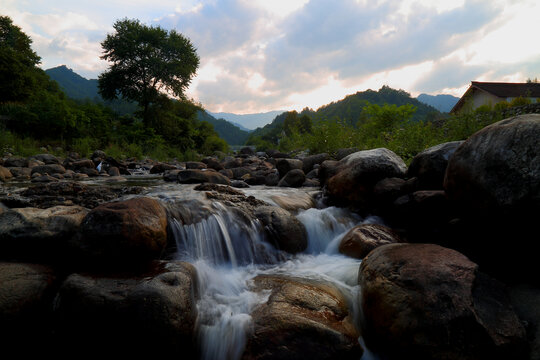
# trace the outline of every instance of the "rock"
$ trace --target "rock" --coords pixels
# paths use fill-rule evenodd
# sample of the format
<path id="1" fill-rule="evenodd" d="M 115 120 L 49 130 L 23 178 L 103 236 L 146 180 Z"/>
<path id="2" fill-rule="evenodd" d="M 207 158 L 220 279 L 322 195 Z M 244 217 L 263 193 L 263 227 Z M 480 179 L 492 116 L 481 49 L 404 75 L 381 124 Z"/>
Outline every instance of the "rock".
<path id="1" fill-rule="evenodd" d="M 283 187 L 301 187 L 305 180 L 306 179 L 304 173 L 301 169 L 292 169 L 283 176 L 281 180 L 279 181 L 278 186 Z"/>
<path id="2" fill-rule="evenodd" d="M 275 202 L 279 206 L 287 211 L 296 212 L 300 210 L 306 210 L 315 206 L 315 202 L 313 198 L 310 194 L 305 193 L 300 193 L 291 194 L 283 195 L 275 195 L 271 196 L 271 200 Z"/>
<path id="3" fill-rule="evenodd" d="M 14 156 L 11 156 L 4 160 L 4 162 L 3 166 L 6 167 L 28 167 L 28 159 L 26 158 Z"/>
<path id="4" fill-rule="evenodd" d="M 116 167 L 109 167 L 107 174 L 112 177 L 120 177 L 120 172 L 118 168 Z M 122 177 L 122 179 L 126 179 L 124 178 Z"/>
<path id="5" fill-rule="evenodd" d="M 153 165 L 151 169 L 150 170 L 150 174 L 156 174 L 163 173 L 168 170 L 174 170 L 177 168 L 173 165 L 172 165 L 164 163 L 158 163 L 154 165 Z"/>
<path id="6" fill-rule="evenodd" d="M 367 150 L 354 153 L 340 160 L 338 166 L 337 173 L 328 180 L 327 185 L 328 195 L 335 201 L 339 203 L 350 203 L 362 207 L 369 207 L 372 201 L 372 194 L 373 188 L 377 182 L 385 178 L 392 177 L 405 177 L 406 166 L 402 159 L 390 150 L 383 148 Z"/>
<path id="7" fill-rule="evenodd" d="M 361 259 L 368 255 L 369 252 L 378 247 L 383 245 L 402 242 L 398 234 L 388 227 L 380 224 L 363 224 L 354 227 L 344 235 L 339 245 L 339 252 L 350 257 Z"/>
<path id="8" fill-rule="evenodd" d="M 21 192 L 22 196 L 28 199 L 28 206 L 42 208 L 46 208 L 58 205 L 68 205 L 76 204 L 88 208 L 93 208 L 104 202 L 110 201 L 127 194 L 137 194 L 142 191 L 142 187 L 128 187 L 90 186 L 74 181 L 60 181 L 32 186 Z M 82 174 L 75 174 L 79 176 Z"/>
<path id="9" fill-rule="evenodd" d="M 228 170 L 232 171 L 233 176 L 231 177 L 234 179 L 244 179 L 244 176 L 248 174 L 251 174 L 251 169 L 247 167 L 233 167 L 235 168 L 231 168 Z"/>
<path id="10" fill-rule="evenodd" d="M 339 161 L 349 155 L 359 151 L 357 148 L 341 148 L 336 151 L 335 159 Z"/>
<path id="11" fill-rule="evenodd" d="M 10 170 L 2 166 L 0 166 L 0 181 L 4 182 L 7 180 L 11 179 L 13 176 Z"/>
<path id="12" fill-rule="evenodd" d="M 171 182 L 178 181 L 178 173 L 183 170 L 177 169 L 175 170 L 168 170 L 163 173 L 163 177 L 164 181 Z"/>
<path id="13" fill-rule="evenodd" d="M 509 289 L 512 304 L 518 316 L 525 322 L 528 335 L 530 352 L 529 359 L 540 359 L 540 289 L 539 287 L 527 284 L 518 284 Z"/>
<path id="14" fill-rule="evenodd" d="M 331 160 L 325 160 L 321 165 L 318 172 L 320 183 L 324 186 L 330 178 L 334 176 L 338 172 L 339 168 L 339 161 Z"/>
<path id="15" fill-rule="evenodd" d="M 237 188 L 248 188 L 251 186 L 245 182 L 246 181 L 240 180 L 232 180 L 231 182 L 231 186 Z"/>
<path id="16" fill-rule="evenodd" d="M 359 333 L 355 328 L 348 310 L 346 298 L 334 287 L 330 284 L 303 279 L 298 279 L 275 275 L 260 275 L 253 279 L 253 287 L 255 291 L 272 291 L 267 302 L 259 306 L 252 312 L 253 324 L 253 334 L 249 339 L 242 359 L 357 359 L 361 358 L 363 351 L 358 342 Z"/>
<path id="17" fill-rule="evenodd" d="M 276 173 L 271 173 L 266 176 L 265 183 L 266 186 L 277 186 L 279 182 L 279 175 Z"/>
<path id="18" fill-rule="evenodd" d="M 148 261 L 158 258 L 163 252 L 167 243 L 167 214 L 160 202 L 154 199 L 143 197 L 138 197 L 122 201 L 106 203 L 98 206 L 89 212 L 83 220 L 77 236 L 70 242 L 76 256 L 80 258 L 82 262 L 88 261 L 88 265 L 111 266 L 115 268 L 121 268 L 125 266 L 145 266 Z"/>
<path id="19" fill-rule="evenodd" d="M 31 182 L 34 183 L 45 183 L 56 182 L 60 180 L 56 177 L 54 177 L 46 174 L 44 175 L 36 176 L 32 177 Z M 39 173 L 34 173 L 37 174 Z"/>
<path id="20" fill-rule="evenodd" d="M 376 248 L 360 263 L 359 284 L 362 290 L 360 305 L 364 314 L 363 329 L 364 338 L 368 347 L 383 356 L 394 358 L 435 359 L 524 359 L 525 330 L 512 308 L 502 285 L 478 271 L 478 266 L 463 255 L 453 250 L 430 244 L 391 244 Z"/>
<path id="21" fill-rule="evenodd" d="M 450 199 L 458 204 L 465 211 L 472 212 L 485 211 L 502 213 L 528 212 L 540 210 L 540 149 L 537 142 L 540 137 L 540 114 L 527 114 L 503 120 L 486 127 L 469 137 L 455 152 L 448 164 L 444 182 L 444 187 Z"/>
<path id="22" fill-rule="evenodd" d="M 255 151 L 250 147 L 246 147 L 248 146 L 241 148 L 239 153 L 242 155 L 246 155 L 250 156 L 255 154 Z"/>
<path id="23" fill-rule="evenodd" d="M 10 167 L 8 169 L 15 178 L 24 179 L 30 179 L 31 175 L 31 168 L 17 167 Z"/>
<path id="24" fill-rule="evenodd" d="M 52 324 L 51 317 L 53 300 L 57 286 L 55 273 L 51 268 L 41 265 L 33 264 L 0 262 L 0 337 L 3 351 L 7 354 L 28 355 L 43 355 L 50 345 L 52 333 Z"/>
<path id="25" fill-rule="evenodd" d="M 224 166 L 215 158 L 206 158 L 201 161 L 206 164 L 207 168 L 213 169 L 217 171 L 224 169 Z"/>
<path id="26" fill-rule="evenodd" d="M 329 159 L 329 155 L 326 153 L 320 153 L 322 154 L 317 154 L 309 156 L 306 157 L 302 159 L 303 163 L 303 170 L 305 174 L 308 174 L 314 167 L 314 165 L 319 164 L 328 159 Z"/>
<path id="27" fill-rule="evenodd" d="M 30 157 L 30 159 L 34 159 L 42 162 L 45 164 L 60 164 L 60 160 L 53 155 L 51 154 L 37 154 L 39 155 L 34 155 Z"/>
<path id="28" fill-rule="evenodd" d="M 296 159 L 281 159 L 276 162 L 276 167 L 279 173 L 280 178 L 283 178 L 290 170 L 297 169 L 301 169 L 303 168 L 303 164 L 302 160 Z"/>
<path id="29" fill-rule="evenodd" d="M 201 162 L 189 161 L 190 162 L 186 162 L 186 169 L 199 169 L 197 170 L 206 169 L 207 167 L 207 165 L 205 163 Z"/>
<path id="30" fill-rule="evenodd" d="M 417 154 L 412 160 L 407 172 L 408 178 L 417 177 L 419 182 L 419 190 L 438 190 L 443 189 L 443 185 L 444 177 L 449 160 L 455 151 L 464 141 L 454 141 L 437 145 L 427 149 Z"/>
<path id="31" fill-rule="evenodd" d="M 56 173 L 61 174 L 65 173 L 66 169 L 62 166 L 58 164 L 48 164 L 50 165 L 46 165 L 36 166 L 32 168 L 31 175 L 35 174 L 33 173 L 38 173 L 43 175 L 46 174 L 51 175 Z"/>
<path id="32" fill-rule="evenodd" d="M 55 308 L 55 319 L 57 324 L 58 342 L 63 345 L 58 349 L 68 354 L 85 349 L 85 355 L 142 356 L 172 356 L 190 359 L 196 358 L 194 335 L 196 316 L 197 286 L 195 269 L 191 264 L 180 262 L 161 264 L 153 273 L 138 277 L 115 276 L 111 277 L 74 274 L 67 277 L 59 291 Z M 136 346 L 119 346 L 122 344 L 136 344 Z"/>
<path id="33" fill-rule="evenodd" d="M 184 184 L 189 184 L 209 182 L 212 183 L 229 185 L 231 181 L 227 177 L 219 173 L 212 170 L 183 170 L 178 172 L 178 182 Z"/>
<path id="34" fill-rule="evenodd" d="M 2 259 L 7 260 L 15 259 L 19 260 L 47 262 L 51 260 L 60 260 L 65 254 L 67 240 L 77 231 L 88 210 L 79 206 L 56 206 L 46 209 L 41 209 L 29 207 L 23 208 L 9 209 L 0 213 L 0 252 Z"/>
<path id="35" fill-rule="evenodd" d="M 275 206 L 259 206 L 254 213 L 255 217 L 262 222 L 267 241 L 273 244 L 278 249 L 294 254 L 302 251 L 307 248 L 307 233 L 303 224 L 286 210 Z"/>
<path id="36" fill-rule="evenodd" d="M 98 165 L 100 162 L 105 160 L 107 156 L 105 152 L 100 150 L 95 150 L 91 156 L 91 159 L 94 163 L 94 167 L 98 166 Z"/>

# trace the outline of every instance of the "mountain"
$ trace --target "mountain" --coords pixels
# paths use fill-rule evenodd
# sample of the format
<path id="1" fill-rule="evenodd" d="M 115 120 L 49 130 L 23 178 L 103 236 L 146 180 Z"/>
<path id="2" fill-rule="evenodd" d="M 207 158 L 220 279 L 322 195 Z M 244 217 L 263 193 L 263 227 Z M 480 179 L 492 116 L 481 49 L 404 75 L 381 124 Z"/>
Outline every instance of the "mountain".
<path id="1" fill-rule="evenodd" d="M 205 111 L 203 109 L 202 111 L 198 111 L 197 116 L 200 121 L 206 121 L 213 125 L 214 130 L 218 133 L 219 136 L 223 139 L 230 145 L 243 145 L 246 141 L 249 135 L 249 132 L 244 130 L 228 121 L 221 119 L 217 119 Z"/>
<path id="2" fill-rule="evenodd" d="M 71 98 L 80 100 L 87 99 L 93 100 L 96 99 L 102 100 L 98 93 L 98 80 L 96 79 L 89 80 L 77 74 L 71 69 L 64 65 L 62 65 L 57 67 L 45 70 L 45 73 L 48 74 L 50 78 L 56 81 L 67 96 Z"/>
<path id="3" fill-rule="evenodd" d="M 299 115 L 306 114 L 315 122 L 338 118 L 349 123 L 354 124 L 359 120 L 364 108 L 368 103 L 380 105 L 389 104 L 393 104 L 400 106 L 407 104 L 412 104 L 417 108 L 412 118 L 413 121 L 420 121 L 437 118 L 441 115 L 439 111 L 433 107 L 425 104 L 410 96 L 411 95 L 403 90 L 396 90 L 384 85 L 379 91 L 369 90 L 349 95 L 341 100 L 325 105 L 314 111 L 307 108 L 302 111 Z M 276 141 L 278 135 L 285 118 L 287 114 L 280 114 L 271 123 L 255 130 L 251 134 L 252 137 L 259 136 L 267 140 Z"/>
<path id="4" fill-rule="evenodd" d="M 101 103 L 105 104 L 121 115 L 133 114 L 137 109 L 137 104 L 120 99 L 109 101 L 104 101 L 98 92 L 98 79 L 92 79 L 89 80 L 79 75 L 64 65 L 62 65 L 57 67 L 45 70 L 45 73 L 49 75 L 50 78 L 56 81 L 67 96 L 76 100 L 89 100 L 97 103 Z"/>
<path id="5" fill-rule="evenodd" d="M 233 122 L 243 127 L 248 130 L 252 130 L 258 127 L 261 127 L 271 122 L 278 115 L 284 112 L 282 109 L 278 111 L 272 111 L 263 113 L 243 114 L 239 114 L 220 112 L 214 113 L 209 111 L 209 113 L 216 118 L 220 118 L 228 121 Z"/>
<path id="6" fill-rule="evenodd" d="M 442 112 L 449 112 L 459 100 L 459 98 L 451 95 L 444 94 L 436 95 L 420 94 L 417 98 L 419 101 L 432 106 L 438 110 Z"/>

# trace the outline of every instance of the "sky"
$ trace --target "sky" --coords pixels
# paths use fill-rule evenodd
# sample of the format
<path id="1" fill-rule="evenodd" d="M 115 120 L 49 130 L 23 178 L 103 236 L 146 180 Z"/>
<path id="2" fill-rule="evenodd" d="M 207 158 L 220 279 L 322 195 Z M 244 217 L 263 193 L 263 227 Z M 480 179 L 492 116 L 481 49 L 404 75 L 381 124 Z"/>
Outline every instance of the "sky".
<path id="1" fill-rule="evenodd" d="M 33 41 L 33 48 L 42 59 L 41 67 L 45 69 L 64 65 L 88 79 L 95 78 L 108 67 L 108 63 L 100 59 L 102 42 L 107 34 L 113 33 L 113 22 L 124 18 L 137 19 L 147 25 L 176 30 L 189 38 L 197 50 L 201 64 L 186 94 L 210 111 L 243 114 L 280 110 L 300 110 L 306 107 L 314 109 L 360 91 L 377 90 L 384 85 L 407 91 L 414 97 L 422 93 L 461 96 L 473 81 L 497 81 L 520 82 L 540 77 L 540 1 L 536 0 L 152 0 L 0 0 L 0 15 L 8 15 Z"/>

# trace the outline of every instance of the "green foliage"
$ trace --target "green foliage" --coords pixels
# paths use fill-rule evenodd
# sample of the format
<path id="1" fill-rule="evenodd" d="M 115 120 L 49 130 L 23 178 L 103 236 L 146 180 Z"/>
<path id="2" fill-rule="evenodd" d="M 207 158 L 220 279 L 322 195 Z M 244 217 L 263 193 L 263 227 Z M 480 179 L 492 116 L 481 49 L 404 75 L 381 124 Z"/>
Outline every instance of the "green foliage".
<path id="1" fill-rule="evenodd" d="M 531 103 L 531 101 L 530 99 L 525 97 L 520 96 L 511 100 L 510 105 L 510 107 L 514 107 L 527 105 Z"/>
<path id="2" fill-rule="evenodd" d="M 137 20 L 124 19 L 117 21 L 113 26 L 116 33 L 107 35 L 106 39 L 101 44 L 104 51 L 102 58 L 112 63 L 107 71 L 99 75 L 99 92 L 104 99 L 115 99 L 120 95 L 127 100 L 137 102 L 142 108 L 142 116 L 145 122 L 150 121 L 149 108 L 151 104 L 161 101 L 163 92 L 171 93 L 175 96 L 184 99 L 184 91 L 188 86 L 199 65 L 199 58 L 194 47 L 188 39 L 174 30 L 168 32 L 160 27 L 153 27 L 142 24 Z"/>

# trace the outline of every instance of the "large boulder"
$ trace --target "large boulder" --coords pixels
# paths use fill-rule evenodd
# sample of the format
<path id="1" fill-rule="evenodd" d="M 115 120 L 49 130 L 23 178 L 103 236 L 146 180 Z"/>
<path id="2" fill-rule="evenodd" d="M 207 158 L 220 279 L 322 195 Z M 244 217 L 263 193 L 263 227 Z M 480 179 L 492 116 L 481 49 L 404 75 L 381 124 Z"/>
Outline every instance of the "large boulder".
<path id="1" fill-rule="evenodd" d="M 290 171 L 294 169 L 301 169 L 303 168 L 303 164 L 302 160 L 296 159 L 292 159 L 285 158 L 278 160 L 276 163 L 276 167 L 279 173 L 280 178 L 282 178 Z"/>
<path id="2" fill-rule="evenodd" d="M 276 206 L 260 206 L 254 210 L 254 216 L 262 223 L 267 240 L 281 250 L 294 254 L 302 251 L 307 248 L 307 233 L 303 224 L 294 216 L 288 211 Z"/>
<path id="3" fill-rule="evenodd" d="M 42 174 L 47 174 L 51 175 L 56 174 L 63 174 L 67 171 L 66 170 L 62 165 L 56 164 L 50 164 L 46 165 L 41 165 L 33 167 L 31 173 L 32 175 L 36 173 Z"/>
<path id="4" fill-rule="evenodd" d="M 34 159 L 42 162 L 45 164 L 60 164 L 60 160 L 58 158 L 51 154 L 43 153 L 45 154 L 39 154 L 31 156 L 29 159 Z"/>
<path id="5" fill-rule="evenodd" d="M 301 358 L 312 359 L 359 359 L 362 355 L 363 351 L 358 342 L 359 334 L 348 310 L 347 301 L 340 291 L 330 284 L 302 279 L 272 275 L 259 275 L 253 281 L 253 291 L 271 291 L 267 302 L 259 306 L 252 312 L 253 324 L 253 334 L 248 340 L 243 359 L 297 359 Z"/>
<path id="6" fill-rule="evenodd" d="M 3 166 L 6 167 L 27 167 L 29 166 L 29 162 L 27 158 L 20 157 L 16 156 L 10 156 L 4 160 L 4 162 Z"/>
<path id="7" fill-rule="evenodd" d="M 535 280 L 538 271 L 535 246 L 538 238 L 536 225 L 540 208 L 540 148 L 537 143 L 540 136 L 540 114 L 529 114 L 506 119 L 488 126 L 469 137 L 454 153 L 449 161 L 444 184 L 447 196 L 454 206 L 460 222 L 456 222 L 451 236 L 455 239 L 453 247 L 462 252 L 482 266 L 484 270 L 506 281 L 528 278 Z M 505 267 L 500 266 L 501 261 L 505 261 L 506 267 L 513 268 L 512 272 L 505 271 Z"/>
<path id="8" fill-rule="evenodd" d="M 315 165 L 319 165 L 324 161 L 329 159 L 329 155 L 326 153 L 319 153 L 321 154 L 316 154 L 308 156 L 302 159 L 303 163 L 303 169 L 304 173 L 308 173 L 313 169 Z"/>
<path id="9" fill-rule="evenodd" d="M 210 183 L 219 184 L 230 185 L 230 179 L 223 175 L 215 171 L 211 170 L 206 170 L 194 169 L 192 170 L 183 170 L 178 172 L 178 176 L 177 178 L 179 183 L 186 184 L 204 183 L 206 182 Z"/>
<path id="10" fill-rule="evenodd" d="M 345 255 L 358 259 L 362 259 L 370 253 L 374 249 L 383 245 L 402 242 L 399 235 L 390 228 L 386 226 L 378 224 L 362 224 L 354 227 L 345 234 L 339 244 L 339 252 Z"/>
<path id="11" fill-rule="evenodd" d="M 179 262 L 154 264 L 156 268 L 149 274 L 143 274 L 139 277 L 114 276 L 96 276 L 80 274 L 71 274 L 63 283 L 57 295 L 54 315 L 60 354 L 71 355 L 84 349 L 84 354 L 119 356 L 155 356 L 172 355 L 183 358 L 192 359 L 196 358 L 195 340 L 196 302 L 198 298 L 196 270 L 191 264 Z"/>
<path id="12" fill-rule="evenodd" d="M 455 152 L 449 161 L 444 182 L 444 187 L 450 199 L 458 203 L 462 209 L 472 212 L 481 211 L 514 213 L 519 212 L 540 210 L 540 148 L 537 143 L 540 138 L 540 114 L 529 114 L 506 119 L 486 127 L 469 137 Z"/>
<path id="13" fill-rule="evenodd" d="M 525 355 L 525 329 L 511 306 L 502 284 L 479 272 L 477 265 L 457 251 L 430 244 L 390 244 L 375 249 L 362 261 L 359 273 L 359 284 L 361 288 L 360 304 L 363 314 L 363 334 L 367 346 L 384 356 L 417 359 L 523 359 Z"/>
<path id="14" fill-rule="evenodd" d="M 330 178 L 327 183 L 327 191 L 329 196 L 336 202 L 341 203 L 353 204 L 362 207 L 368 207 L 372 200 L 373 193 L 373 188 L 377 182 L 385 178 L 394 177 L 404 178 L 406 171 L 406 166 L 402 159 L 393 152 L 384 148 L 361 151 L 349 155 L 339 161 L 337 173 Z"/>
<path id="15" fill-rule="evenodd" d="M 71 241 L 72 246 L 76 256 L 88 261 L 88 265 L 121 267 L 124 265 L 143 266 L 150 260 L 159 258 L 167 244 L 167 215 L 165 209 L 158 200 L 145 197 L 139 197 L 126 200 L 102 204 L 91 210 L 83 220 L 77 236 Z"/>
<path id="16" fill-rule="evenodd" d="M 30 207 L 9 209 L 0 213 L 0 256 L 4 259 L 10 259 L 40 261 L 62 260 L 61 257 L 66 255 L 67 241 L 77 232 L 82 221 L 90 210 L 79 206 L 55 206 L 46 209 L 42 209 Z"/>
<path id="17" fill-rule="evenodd" d="M 53 333 L 51 317 L 54 297 L 57 286 L 55 273 L 51 268 L 42 265 L 22 263 L 12 263 L 0 262 L 0 343 L 2 343 L 2 350 L 7 354 L 15 354 L 23 357 L 30 354 L 42 355 L 50 345 L 51 337 Z"/>
<path id="18" fill-rule="evenodd" d="M 306 178 L 304 172 L 300 169 L 293 169 L 286 173 L 281 179 L 278 184 L 279 187 L 301 187 L 305 181 Z"/>
<path id="19" fill-rule="evenodd" d="M 443 183 L 445 174 L 449 159 L 460 145 L 464 142 L 462 141 L 454 141 L 437 145 L 429 148 L 419 153 L 414 157 L 409 166 L 407 174 L 408 178 L 417 177 L 418 179 L 419 190 L 436 190 L 443 189 Z"/>

